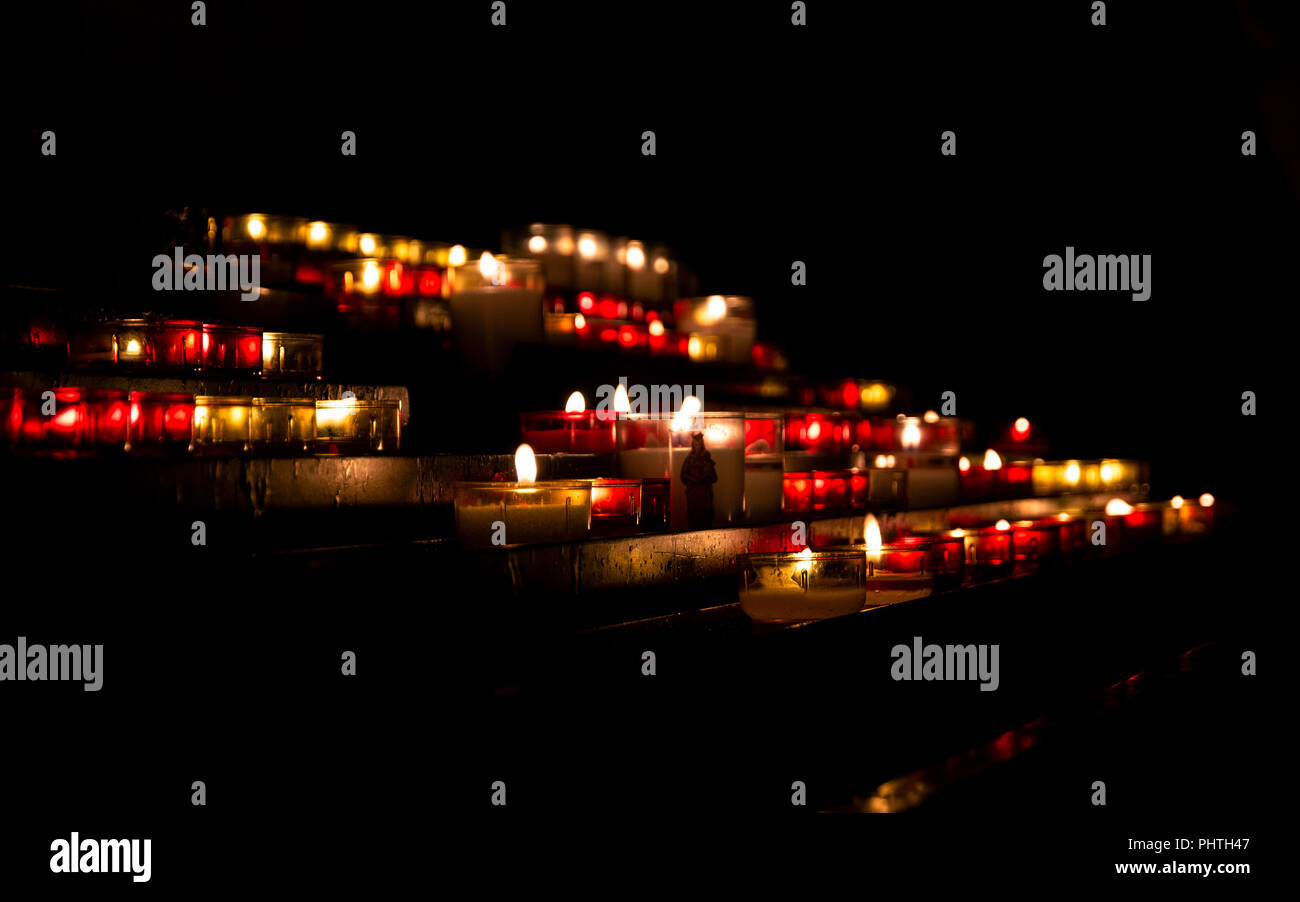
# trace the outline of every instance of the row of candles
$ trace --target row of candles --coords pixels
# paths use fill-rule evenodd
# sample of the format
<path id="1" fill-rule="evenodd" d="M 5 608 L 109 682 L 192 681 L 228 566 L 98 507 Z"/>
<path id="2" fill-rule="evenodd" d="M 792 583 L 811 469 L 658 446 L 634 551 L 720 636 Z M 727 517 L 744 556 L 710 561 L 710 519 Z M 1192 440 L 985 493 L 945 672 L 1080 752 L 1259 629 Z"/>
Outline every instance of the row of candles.
<path id="1" fill-rule="evenodd" d="M 50 322 L 35 323 L 27 332 L 27 343 L 40 349 L 66 353 L 68 364 L 75 368 L 179 373 L 216 372 L 224 375 L 321 380 L 323 373 L 323 335 L 264 330 L 250 327 L 151 317 L 105 318 L 73 327 L 66 332 Z"/>
<path id="2" fill-rule="evenodd" d="M 625 534 L 663 528 L 711 528 L 805 516 L 828 516 L 864 509 L 943 507 L 1065 491 L 1055 474 L 1078 475 L 1070 491 L 1140 491 L 1140 465 L 1118 460 L 1083 463 L 1024 462 L 1005 467 L 991 448 L 976 466 L 950 453 L 928 456 L 918 453 L 923 445 L 954 452 L 959 423 L 905 417 L 875 431 L 893 450 L 870 457 L 858 450 L 859 466 L 804 466 L 827 458 L 804 450 L 813 434 L 811 447 L 821 450 L 819 415 L 803 413 L 705 411 L 693 396 L 687 396 L 676 413 L 659 415 L 632 413 L 624 386 L 618 386 L 611 409 L 588 410 L 580 392 L 574 392 L 564 410 L 521 414 L 522 444 L 517 452 L 517 469 L 533 470 L 535 452 L 584 456 L 594 470 L 617 470 L 617 480 L 583 480 L 555 486 L 555 494 L 529 481 L 492 484 L 488 490 L 466 485 L 456 496 L 459 539 L 467 548 L 503 544 L 484 523 L 504 523 L 507 543 L 581 540 L 592 534 Z M 713 479 L 692 512 L 690 482 L 682 468 L 701 451 L 707 454 Z M 836 417 L 834 429 L 845 439 L 868 421 L 842 422 Z M 1040 467 L 1054 478 L 1034 479 Z M 618 497 L 617 509 L 607 506 Z"/>
<path id="3" fill-rule="evenodd" d="M 65 454 L 69 452 L 121 450 L 136 454 L 193 452 L 201 455 L 274 454 L 397 454 L 401 446 L 401 400 L 270 398 L 235 396 L 198 396 L 181 393 L 59 387 L 35 394 L 15 389 L 0 395 L 0 427 L 6 444 L 21 450 Z"/>
<path id="4" fill-rule="evenodd" d="M 862 546 L 805 547 L 794 551 L 752 552 L 742 558 L 739 597 L 741 608 L 753 621 L 781 623 L 826 619 L 956 589 L 964 584 L 988 581 L 1022 574 L 1046 565 L 1067 563 L 1089 556 L 1105 556 L 1141 548 L 1165 538 L 1194 537 L 1213 527 L 1215 498 L 1207 492 L 1194 501 L 1176 496 L 1168 502 L 1131 504 L 1115 497 L 1100 511 L 1062 511 L 1051 517 L 1013 522 L 1002 519 L 990 526 L 948 529 L 930 534 L 900 535 L 886 542 L 874 515 L 866 515 Z M 1093 544 L 1093 523 L 1105 523 L 1105 544 Z"/>

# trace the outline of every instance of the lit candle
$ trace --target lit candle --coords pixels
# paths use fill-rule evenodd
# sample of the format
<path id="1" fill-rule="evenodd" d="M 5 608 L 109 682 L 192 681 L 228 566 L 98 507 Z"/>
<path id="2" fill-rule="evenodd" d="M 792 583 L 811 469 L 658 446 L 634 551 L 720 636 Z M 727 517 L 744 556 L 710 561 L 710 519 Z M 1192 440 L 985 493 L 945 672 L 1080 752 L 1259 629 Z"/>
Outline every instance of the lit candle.
<path id="1" fill-rule="evenodd" d="M 934 579 L 934 592 L 952 591 L 960 587 L 964 578 L 965 566 L 964 538 L 947 534 L 904 536 L 896 538 L 891 545 L 929 547 L 930 553 L 929 560 Z"/>
<path id="2" fill-rule="evenodd" d="M 475 264 L 457 267 L 449 271 L 451 315 L 455 340 L 465 363 L 473 369 L 496 372 L 504 370 L 518 344 L 541 344 L 544 338 L 543 321 L 543 282 L 539 264 L 535 260 L 497 257 L 485 252 Z"/>
<path id="3" fill-rule="evenodd" d="M 1053 519 L 1028 520 L 1017 520 L 1012 526 L 1013 538 L 1012 537 L 1013 551 L 1017 567 L 1033 567 L 1053 558 L 1059 550 L 1061 535 L 1061 523 Z"/>
<path id="4" fill-rule="evenodd" d="M 642 507 L 642 481 L 638 479 L 617 479 L 602 478 L 594 480 L 592 488 L 592 536 L 626 535 L 637 531 Z"/>
<path id="5" fill-rule="evenodd" d="M 516 451 L 516 482 L 458 482 L 453 490 L 457 537 L 463 548 L 487 548 L 510 545 L 583 540 L 589 536 L 592 523 L 593 481 L 585 480 L 536 482 L 536 457 L 526 443 Z"/>
<path id="6" fill-rule="evenodd" d="M 1211 493 L 1205 493 L 1194 499 L 1185 499 L 1180 496 L 1174 496 L 1165 511 L 1164 522 L 1164 534 L 1169 535 L 1178 535 L 1189 536 L 1203 534 L 1213 528 L 1215 499 Z"/>
<path id="7" fill-rule="evenodd" d="M 949 531 L 946 535 L 964 538 L 967 571 L 980 580 L 1010 575 L 1014 567 L 1014 555 L 1012 545 L 1012 530 L 1007 520 L 1000 520 L 995 526 L 967 530 L 957 529 Z"/>
<path id="8" fill-rule="evenodd" d="M 1106 530 L 1106 543 L 1102 555 L 1112 554 L 1117 551 L 1141 546 L 1159 539 L 1163 532 L 1163 510 L 1161 506 L 1147 503 L 1132 505 L 1120 498 L 1113 498 L 1105 505 L 1103 520 Z"/>
<path id="9" fill-rule="evenodd" d="M 811 512 L 813 508 L 813 480 L 811 471 L 791 471 L 783 474 L 783 511 L 788 515 L 802 514 Z"/>
<path id="10" fill-rule="evenodd" d="M 158 366 L 186 372 L 196 371 L 202 364 L 202 325 L 199 321 L 168 320 L 150 326 L 148 332 Z"/>
<path id="11" fill-rule="evenodd" d="M 401 430 L 401 400 L 362 400 L 351 398 L 336 400 L 319 400 L 315 402 L 316 430 L 316 452 L 333 455 L 395 454 L 400 450 Z"/>
<path id="12" fill-rule="evenodd" d="M 863 552 L 850 550 L 818 551 L 805 548 L 798 552 L 754 553 L 745 556 L 739 595 L 741 609 L 755 622 L 796 622 L 822 619 L 856 613 L 866 606 L 866 560 Z"/>
<path id="13" fill-rule="evenodd" d="M 251 397 L 195 396 L 190 450 L 205 455 L 236 455 L 249 451 Z"/>
<path id="14" fill-rule="evenodd" d="M 105 320 L 86 324 L 73 330 L 69 340 L 69 363 L 74 367 L 111 367 L 127 369 L 149 368 L 154 362 L 153 345 L 149 339 L 148 322 L 142 318 Z"/>
<path id="15" fill-rule="evenodd" d="M 316 334 L 277 332 L 263 332 L 261 338 L 262 378 L 291 378 L 320 381 L 323 377 L 323 336 Z"/>
<path id="16" fill-rule="evenodd" d="M 873 514 L 868 514 L 865 521 L 864 533 L 867 568 L 866 591 L 866 607 L 873 607 L 897 603 L 931 595 L 934 588 L 934 574 L 930 566 L 933 547 L 927 540 L 914 538 L 898 543 L 884 543 L 878 522 Z"/>
<path id="17" fill-rule="evenodd" d="M 149 392 L 131 392 L 129 398 L 128 451 L 137 454 L 161 453 L 168 451 L 184 451 L 192 435 L 192 421 L 195 404 L 194 395 L 179 393 Z"/>
<path id="18" fill-rule="evenodd" d="M 563 411 L 550 411 L 520 414 L 521 430 L 524 442 L 540 453 L 613 453 L 617 450 L 616 415 L 613 410 L 587 410 L 582 392 L 575 391 L 570 396 Z"/>
<path id="19" fill-rule="evenodd" d="M 1001 496 L 1001 472 L 1003 464 L 1001 457 L 994 449 L 987 449 L 981 466 L 964 457 L 959 462 L 961 501 L 966 504 L 990 501 Z"/>
<path id="20" fill-rule="evenodd" d="M 252 403 L 250 434 L 252 450 L 256 453 L 306 454 L 313 452 L 316 433 L 316 402 L 309 398 L 254 398 Z"/>
<path id="21" fill-rule="evenodd" d="M 263 351 L 262 334 L 260 329 L 204 323 L 202 327 L 201 344 L 202 369 L 207 370 L 231 370 L 253 375 L 261 372 Z"/>
<path id="22" fill-rule="evenodd" d="M 829 513 L 841 511 L 848 505 L 848 497 L 850 474 L 849 470 L 814 470 L 812 474 L 813 490 L 813 510 Z"/>

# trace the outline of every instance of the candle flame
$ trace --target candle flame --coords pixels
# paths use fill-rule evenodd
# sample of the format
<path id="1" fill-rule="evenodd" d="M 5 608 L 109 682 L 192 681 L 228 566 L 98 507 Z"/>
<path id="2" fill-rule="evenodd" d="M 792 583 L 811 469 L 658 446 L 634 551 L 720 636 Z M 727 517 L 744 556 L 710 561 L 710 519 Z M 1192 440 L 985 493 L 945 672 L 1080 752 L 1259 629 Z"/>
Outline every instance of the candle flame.
<path id="1" fill-rule="evenodd" d="M 685 398 L 680 409 L 673 416 L 670 427 L 674 431 L 685 431 L 691 428 L 693 419 L 699 412 L 702 406 L 698 398 L 692 395 Z"/>
<path id="2" fill-rule="evenodd" d="M 654 269 L 656 273 L 662 275 L 667 273 L 669 268 L 669 261 L 663 257 L 657 257 L 654 262 Z"/>
<path id="3" fill-rule="evenodd" d="M 530 485 L 536 483 L 537 469 L 535 456 L 532 447 L 526 443 L 520 445 L 515 454 L 517 483 Z"/>
<path id="4" fill-rule="evenodd" d="M 938 413 L 933 410 L 927 410 L 923 416 L 924 422 L 931 424 L 937 423 L 940 418 Z"/>
<path id="5" fill-rule="evenodd" d="M 726 317 L 727 311 L 726 299 L 720 295 L 714 295 L 707 298 L 704 308 L 696 314 L 696 319 L 703 325 L 711 325 Z"/>
<path id="6" fill-rule="evenodd" d="M 964 473 L 969 471 L 971 465 L 969 459 L 965 456 L 961 456 L 958 462 L 958 469 Z"/>
<path id="7" fill-rule="evenodd" d="M 649 323 L 648 330 L 650 335 L 658 337 L 663 335 L 666 329 L 660 320 L 655 320 Z"/>
<path id="8" fill-rule="evenodd" d="M 995 527 L 996 531 L 1005 531 L 1010 529 L 1010 523 L 1005 519 L 1001 519 L 996 522 Z"/>
<path id="9" fill-rule="evenodd" d="M 1002 460 L 995 450 L 990 448 L 986 452 L 983 465 L 985 470 L 997 470 L 1002 468 Z"/>
<path id="10" fill-rule="evenodd" d="M 907 418 L 905 422 L 900 441 L 904 448 L 914 448 L 918 447 L 921 441 L 921 433 L 919 428 L 919 424 L 916 418 Z"/>
<path id="11" fill-rule="evenodd" d="M 626 250 L 626 264 L 633 269 L 641 269 L 645 263 L 645 256 L 643 248 L 638 244 L 633 243 L 628 246 Z"/>
<path id="12" fill-rule="evenodd" d="M 812 556 L 812 551 L 810 547 L 805 547 L 797 552 L 795 556 L 797 559 L 795 566 L 796 572 L 806 572 L 810 569 Z"/>
<path id="13" fill-rule="evenodd" d="M 1022 438 L 1028 435 L 1030 428 L 1030 423 L 1026 417 L 1018 417 L 1013 424 L 1013 430 L 1016 436 Z"/>
<path id="14" fill-rule="evenodd" d="M 1208 508 L 1213 506 L 1215 502 L 1215 499 L 1213 495 L 1209 493 L 1204 493 L 1199 497 L 1199 502 L 1202 507 Z"/>
<path id="15" fill-rule="evenodd" d="M 592 235 L 584 234 L 579 237 L 578 244 L 578 250 L 580 255 L 585 258 L 591 258 L 595 256 L 598 249 L 596 241 Z"/>
<path id="16" fill-rule="evenodd" d="M 965 537 L 965 532 L 962 528 L 957 528 L 950 531 L 949 535 L 952 537 L 962 538 Z"/>
<path id="17" fill-rule="evenodd" d="M 613 407 L 616 413 L 630 413 L 631 409 L 629 397 L 625 386 L 620 383 L 615 390 L 613 402 Z"/>
<path id="18" fill-rule="evenodd" d="M 1134 508 L 1126 502 L 1118 498 L 1114 498 L 1107 502 L 1105 509 L 1105 514 L 1109 516 L 1124 516 L 1132 513 Z"/>
<path id="19" fill-rule="evenodd" d="M 250 217 L 247 223 L 247 230 L 251 238 L 256 239 L 260 239 L 265 233 L 266 229 L 264 220 L 260 217 Z"/>
<path id="20" fill-rule="evenodd" d="M 882 469 L 887 468 L 888 464 L 888 460 L 886 456 L 880 453 L 875 459 L 875 467 Z"/>
<path id="21" fill-rule="evenodd" d="M 1070 461 L 1065 468 L 1064 477 L 1067 483 L 1071 485 L 1077 484 L 1080 478 L 1081 472 L 1078 462 Z"/>
<path id="22" fill-rule="evenodd" d="M 1061 522 L 1067 522 L 1071 519 L 1071 515 L 1067 512 L 1063 511 L 1056 514 L 1056 519 Z"/>
<path id="23" fill-rule="evenodd" d="M 450 248 L 448 256 L 448 264 L 452 267 L 458 267 L 464 265 L 467 261 L 467 252 L 464 246 L 458 244 Z"/>
<path id="24" fill-rule="evenodd" d="M 585 409 L 585 399 L 580 391 L 574 391 L 569 397 L 564 408 L 566 413 L 582 413 Z"/>
<path id="25" fill-rule="evenodd" d="M 484 251 L 479 260 L 479 270 L 484 279 L 491 281 L 496 280 L 498 269 L 498 262 L 490 252 Z"/>
<path id="26" fill-rule="evenodd" d="M 318 221 L 310 224 L 308 235 L 309 242 L 314 245 L 319 245 L 325 242 L 328 236 L 328 228 L 326 223 Z"/>
<path id="27" fill-rule="evenodd" d="M 375 236 L 368 234 L 363 234 L 359 240 L 359 247 L 362 254 L 366 256 L 374 255 L 376 245 Z"/>
<path id="28" fill-rule="evenodd" d="M 547 247 L 547 239 L 541 235 L 534 235 L 529 239 L 528 246 L 529 250 L 533 253 L 543 253 Z"/>
<path id="29" fill-rule="evenodd" d="M 864 536 L 868 560 L 874 563 L 879 563 L 883 544 L 883 540 L 878 521 L 873 514 L 868 514 L 865 519 Z"/>
<path id="30" fill-rule="evenodd" d="M 585 316 L 581 313 L 576 313 L 573 320 L 575 330 L 580 331 L 584 330 L 586 327 L 586 321 Z"/>
<path id="31" fill-rule="evenodd" d="M 1180 495 L 1175 495 L 1170 502 L 1171 507 L 1176 510 L 1181 508 L 1184 504 L 1184 500 Z"/>
<path id="32" fill-rule="evenodd" d="M 1115 469 L 1110 463 L 1104 463 L 1100 469 L 1100 477 L 1103 483 L 1110 483 L 1116 478 Z"/>

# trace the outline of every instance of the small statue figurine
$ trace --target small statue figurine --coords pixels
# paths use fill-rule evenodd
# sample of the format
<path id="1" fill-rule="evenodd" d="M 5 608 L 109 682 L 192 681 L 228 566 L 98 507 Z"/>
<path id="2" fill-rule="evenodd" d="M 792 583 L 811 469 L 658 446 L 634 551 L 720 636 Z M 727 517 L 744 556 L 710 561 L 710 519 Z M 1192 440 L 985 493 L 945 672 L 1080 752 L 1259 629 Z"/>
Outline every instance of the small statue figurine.
<path id="1" fill-rule="evenodd" d="M 692 433 L 692 449 L 683 462 L 679 477 L 685 487 L 688 527 L 692 529 L 707 529 L 712 527 L 714 514 L 713 484 L 717 482 L 716 466 L 709 452 L 704 448 L 703 433 Z"/>

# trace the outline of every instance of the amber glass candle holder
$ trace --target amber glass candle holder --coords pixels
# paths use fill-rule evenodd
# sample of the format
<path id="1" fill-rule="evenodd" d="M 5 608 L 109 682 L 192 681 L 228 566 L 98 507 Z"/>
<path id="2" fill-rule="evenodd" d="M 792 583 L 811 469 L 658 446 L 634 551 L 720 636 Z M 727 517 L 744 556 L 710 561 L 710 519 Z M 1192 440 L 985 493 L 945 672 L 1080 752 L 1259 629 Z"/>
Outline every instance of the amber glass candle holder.
<path id="1" fill-rule="evenodd" d="M 251 410 L 250 441 L 253 452 L 259 454 L 310 454 L 314 451 L 316 434 L 316 400 L 308 398 L 253 398 Z"/>
<path id="2" fill-rule="evenodd" d="M 455 485 L 453 494 L 457 539 L 464 549 L 484 549 L 510 545 L 582 541 L 590 536 L 592 521 L 592 480 L 550 481 L 533 483 L 499 482 L 462 482 Z"/>
<path id="3" fill-rule="evenodd" d="M 742 562 L 739 595 L 741 609 L 754 621 L 771 623 L 798 622 L 823 619 L 855 613 L 866 607 L 867 563 L 863 550 L 804 550 L 796 552 L 758 553 L 744 555 Z"/>
<path id="4" fill-rule="evenodd" d="M 141 318 L 104 320 L 87 324 L 74 330 L 69 339 L 69 364 L 75 368 L 145 369 L 153 365 L 154 355 L 148 332 L 148 322 Z"/>
<path id="5" fill-rule="evenodd" d="M 323 377 L 323 336 L 316 334 L 277 332 L 263 332 L 261 342 L 261 368 L 263 378 L 281 378 L 320 381 Z"/>
<path id="6" fill-rule="evenodd" d="M 215 456 L 236 455 L 248 452 L 250 448 L 250 430 L 252 398 L 239 396 L 195 396 L 194 401 L 194 411 L 190 450 L 198 454 Z"/>
<path id="7" fill-rule="evenodd" d="M 316 402 L 316 453 L 336 455 L 395 454 L 400 450 L 401 412 L 401 400 L 370 400 L 345 399 L 341 400 L 321 400 Z"/>

